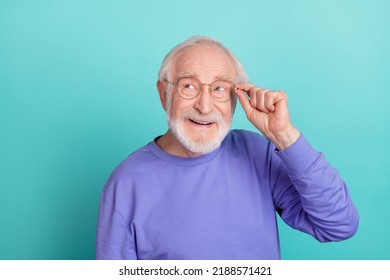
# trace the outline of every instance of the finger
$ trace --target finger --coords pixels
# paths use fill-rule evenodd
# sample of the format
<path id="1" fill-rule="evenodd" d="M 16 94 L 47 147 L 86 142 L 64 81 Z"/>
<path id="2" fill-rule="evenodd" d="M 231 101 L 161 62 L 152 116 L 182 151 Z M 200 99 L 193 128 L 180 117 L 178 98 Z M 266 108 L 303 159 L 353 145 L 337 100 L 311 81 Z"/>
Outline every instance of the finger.
<path id="1" fill-rule="evenodd" d="M 268 107 L 266 105 L 266 97 L 267 93 L 271 90 L 263 89 L 259 89 L 257 92 L 258 105 L 257 108 L 261 111 L 265 113 L 269 113 L 270 111 Z"/>
<path id="2" fill-rule="evenodd" d="M 276 106 L 277 106 L 283 102 L 286 102 L 285 104 L 287 104 L 287 97 L 286 93 L 283 91 L 270 91 L 267 95 L 269 96 L 266 98 L 266 102 L 265 106 L 270 110 L 273 112 L 276 110 Z"/>
<path id="3" fill-rule="evenodd" d="M 282 91 L 276 91 L 257 87 L 252 84 L 236 84 L 235 87 L 236 90 L 240 90 L 247 93 L 250 99 L 249 100 L 250 105 L 261 112 L 266 113 L 274 112 L 276 108 L 274 105 L 282 99 L 286 97 L 285 93 Z"/>
<path id="4" fill-rule="evenodd" d="M 258 106 L 257 89 L 255 88 L 251 88 L 248 93 L 248 94 L 250 98 L 250 103 L 252 107 L 257 108 Z"/>
<path id="5" fill-rule="evenodd" d="M 249 102 L 251 106 L 252 107 L 257 108 L 257 95 L 256 93 L 260 88 L 257 87 L 252 84 L 236 84 L 235 87 L 236 90 L 239 90 L 245 92 L 247 95 L 247 99 L 249 96 Z"/>
<path id="6" fill-rule="evenodd" d="M 235 85 L 235 89 L 239 89 L 245 92 L 249 93 L 250 90 L 256 87 L 254 86 L 256 85 L 251 84 L 247 83 L 249 84 L 237 84 Z"/>
<path id="7" fill-rule="evenodd" d="M 255 94 L 257 94 L 260 92 L 265 91 L 269 91 L 269 90 L 259 87 L 254 86 L 256 85 L 250 84 L 236 84 L 235 86 L 235 90 L 239 89 L 247 93 L 250 98 L 255 98 Z M 257 100 L 257 97 L 256 98 Z"/>
<path id="8" fill-rule="evenodd" d="M 271 90 L 255 87 L 256 88 L 252 88 L 249 90 L 250 100 L 251 105 L 257 109 L 258 110 L 265 113 L 270 113 L 271 110 L 270 109 L 267 105 L 266 107 L 266 99 L 267 93 L 271 91 Z"/>
<path id="9" fill-rule="evenodd" d="M 251 115 L 253 108 L 250 103 L 250 101 L 249 99 L 246 91 L 240 89 L 236 89 L 235 92 L 238 97 L 239 100 L 241 105 L 243 108 L 248 118 L 249 118 L 250 114 Z"/>
<path id="10" fill-rule="evenodd" d="M 275 108 L 276 98 L 278 94 L 277 92 L 269 90 L 270 91 L 265 92 L 263 96 L 264 96 L 264 104 L 265 108 L 271 112 L 274 112 Z"/>

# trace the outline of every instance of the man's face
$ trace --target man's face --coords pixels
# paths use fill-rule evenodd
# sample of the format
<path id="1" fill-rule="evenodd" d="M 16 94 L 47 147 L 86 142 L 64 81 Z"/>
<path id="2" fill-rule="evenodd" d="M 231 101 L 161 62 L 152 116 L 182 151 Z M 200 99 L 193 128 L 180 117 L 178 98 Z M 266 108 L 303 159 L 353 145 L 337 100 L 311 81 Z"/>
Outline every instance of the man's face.
<path id="1" fill-rule="evenodd" d="M 216 149 L 228 133 L 230 129 L 233 111 L 234 101 L 220 102 L 214 100 L 209 91 L 209 85 L 203 85 L 201 93 L 195 98 L 190 100 L 184 99 L 177 94 L 177 87 L 172 85 L 167 104 L 167 115 L 170 131 L 182 146 L 189 151 L 196 154 L 206 154 Z M 229 56 L 222 50 L 216 47 L 210 46 L 201 46 L 199 47 L 190 47 L 183 50 L 175 57 L 175 62 L 171 71 L 171 82 L 176 82 L 179 78 L 186 77 L 195 77 L 203 84 L 210 84 L 217 80 L 227 80 L 234 81 L 236 76 L 235 70 L 232 62 Z"/>

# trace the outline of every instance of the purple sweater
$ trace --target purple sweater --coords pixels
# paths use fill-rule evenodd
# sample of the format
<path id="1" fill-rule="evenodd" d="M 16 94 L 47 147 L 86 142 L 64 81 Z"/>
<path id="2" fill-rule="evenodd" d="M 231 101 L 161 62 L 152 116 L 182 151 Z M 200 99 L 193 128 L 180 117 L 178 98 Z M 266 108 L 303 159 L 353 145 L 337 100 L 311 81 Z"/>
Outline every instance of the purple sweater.
<path id="1" fill-rule="evenodd" d="M 350 199 L 347 187 L 334 168 L 330 166 L 321 153 L 316 152 L 302 135 L 290 148 L 277 152 L 270 141 L 257 133 L 241 130 L 232 130 L 218 149 L 209 154 L 195 158 L 183 158 L 171 155 L 160 149 L 154 141 L 133 153 L 115 169 L 103 190 L 100 204 L 97 234 L 96 259 L 276 259 L 280 259 L 280 252 L 276 213 L 291 227 L 310 234 L 321 242 L 342 240 L 350 237 L 356 232 L 359 220 L 357 211 Z"/>

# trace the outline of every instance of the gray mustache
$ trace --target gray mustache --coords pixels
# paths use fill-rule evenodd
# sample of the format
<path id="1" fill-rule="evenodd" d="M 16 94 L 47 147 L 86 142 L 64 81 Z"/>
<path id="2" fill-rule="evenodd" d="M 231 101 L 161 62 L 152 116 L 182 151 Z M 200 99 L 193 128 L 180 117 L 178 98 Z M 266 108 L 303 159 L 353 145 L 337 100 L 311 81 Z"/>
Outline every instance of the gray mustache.
<path id="1" fill-rule="evenodd" d="M 221 114 L 217 112 L 213 112 L 207 115 L 203 115 L 198 113 L 195 109 L 191 108 L 190 109 L 183 112 L 182 115 L 183 118 L 191 119 L 196 121 L 203 122 L 207 122 L 212 123 L 210 122 L 216 123 L 220 123 L 224 120 L 223 119 Z"/>

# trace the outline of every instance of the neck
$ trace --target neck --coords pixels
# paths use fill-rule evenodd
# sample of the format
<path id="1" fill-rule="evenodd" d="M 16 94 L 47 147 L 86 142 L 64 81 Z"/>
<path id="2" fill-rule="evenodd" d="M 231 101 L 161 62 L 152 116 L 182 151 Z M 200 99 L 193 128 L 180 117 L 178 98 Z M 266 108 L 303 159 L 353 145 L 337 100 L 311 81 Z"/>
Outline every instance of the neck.
<path id="1" fill-rule="evenodd" d="M 170 154 L 181 157 L 190 158 L 201 156 L 202 154 L 193 152 L 184 147 L 173 135 L 169 130 L 165 133 L 165 134 L 156 140 L 156 143 L 161 149 Z"/>

